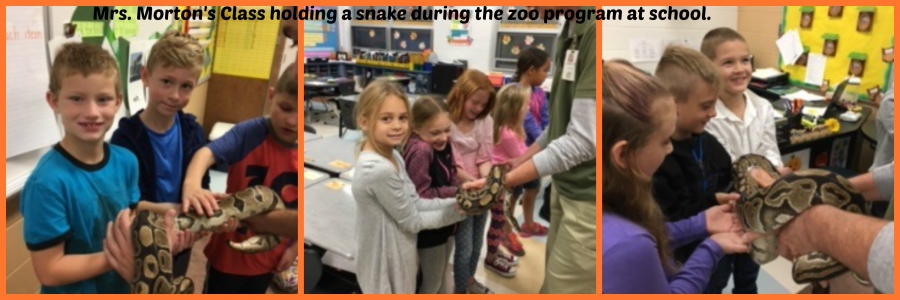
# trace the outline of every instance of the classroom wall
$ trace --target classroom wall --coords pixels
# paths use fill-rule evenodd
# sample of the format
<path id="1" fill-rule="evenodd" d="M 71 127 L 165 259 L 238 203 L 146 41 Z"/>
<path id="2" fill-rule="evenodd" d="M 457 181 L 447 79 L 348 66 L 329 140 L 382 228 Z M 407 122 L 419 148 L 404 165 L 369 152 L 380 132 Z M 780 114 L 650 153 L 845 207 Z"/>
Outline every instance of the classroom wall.
<path id="1" fill-rule="evenodd" d="M 602 21 L 602 57 L 607 60 L 617 58 L 631 60 L 630 43 L 631 39 L 643 38 L 661 41 L 669 39 L 688 39 L 688 45 L 699 50 L 699 45 L 703 37 L 709 30 L 720 27 L 726 27 L 736 29 L 738 24 L 738 6 L 707 6 L 707 13 L 712 19 L 708 21 L 692 21 L 648 20 L 646 11 L 653 9 L 665 9 L 669 7 L 657 6 L 644 6 L 645 12 L 645 20 L 639 21 L 618 20 Z M 649 72 L 654 72 L 658 61 L 632 62 L 638 67 Z M 605 9 L 612 8 L 619 8 L 624 10 L 640 8 L 636 6 L 628 6 L 614 7 L 604 6 Z M 680 6 L 675 9 L 692 9 L 700 7 Z M 658 50 L 660 56 L 664 47 L 660 46 Z"/>
<path id="2" fill-rule="evenodd" d="M 433 22 L 433 51 L 442 62 L 451 62 L 455 60 L 467 60 L 469 68 L 476 69 L 486 73 L 491 72 L 493 68 L 492 55 L 494 50 L 492 45 L 495 41 L 499 22 L 488 20 L 475 20 L 474 11 L 478 6 L 455 6 L 456 9 L 471 9 L 469 33 L 473 40 L 472 44 L 468 46 L 458 46 L 449 44 L 446 37 L 450 35 L 451 20 L 437 20 Z M 351 21 L 339 21 L 340 38 L 340 47 L 347 52 L 352 52 L 352 46 L 350 34 Z M 352 8 L 349 6 L 339 6 L 340 11 Z M 443 6 L 433 6 L 434 9 L 443 9 Z M 500 6 L 488 6 L 489 9 L 496 9 Z"/>
<path id="3" fill-rule="evenodd" d="M 479 70 L 486 73 L 492 71 L 493 67 L 493 62 L 492 58 L 495 50 L 493 46 L 496 41 L 496 33 L 499 26 L 499 21 L 491 20 L 475 20 L 474 11 L 479 6 L 461 6 L 456 8 L 462 9 L 466 8 L 470 9 L 469 34 L 472 39 L 472 44 L 468 46 L 464 46 L 450 45 L 446 37 L 450 35 L 452 22 L 440 20 L 434 22 L 434 51 L 438 54 L 438 58 L 443 62 L 451 62 L 458 59 L 468 61 L 468 67 Z M 501 6 L 488 6 L 487 9 L 499 9 Z M 435 6 L 434 9 L 442 9 L 444 6 Z"/>
<path id="4" fill-rule="evenodd" d="M 779 52 L 775 43 L 778 38 L 778 33 L 783 17 L 783 6 L 749 6 L 745 7 L 738 7 L 737 30 L 747 41 L 751 52 L 754 56 L 754 64 L 757 69 L 762 68 L 778 68 Z"/>

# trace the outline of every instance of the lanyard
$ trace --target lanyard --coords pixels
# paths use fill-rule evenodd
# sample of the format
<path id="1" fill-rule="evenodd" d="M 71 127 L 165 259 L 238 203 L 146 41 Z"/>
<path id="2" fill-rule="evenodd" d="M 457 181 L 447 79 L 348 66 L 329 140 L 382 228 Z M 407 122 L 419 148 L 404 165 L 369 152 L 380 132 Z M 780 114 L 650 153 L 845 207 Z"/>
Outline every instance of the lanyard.
<path id="1" fill-rule="evenodd" d="M 699 167 L 701 171 L 702 181 L 702 187 L 704 192 L 708 191 L 707 190 L 707 179 L 704 166 L 703 159 L 703 148 L 702 146 L 703 136 L 699 136 L 697 140 L 697 147 L 692 150 L 692 154 Z"/>

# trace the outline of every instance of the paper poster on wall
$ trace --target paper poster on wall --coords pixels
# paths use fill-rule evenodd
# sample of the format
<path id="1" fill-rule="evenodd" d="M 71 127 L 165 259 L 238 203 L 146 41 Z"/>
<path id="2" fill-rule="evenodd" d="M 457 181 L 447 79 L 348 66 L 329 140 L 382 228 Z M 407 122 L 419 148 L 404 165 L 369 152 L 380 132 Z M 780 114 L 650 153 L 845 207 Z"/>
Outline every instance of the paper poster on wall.
<path id="1" fill-rule="evenodd" d="M 658 61 L 661 56 L 661 49 L 662 41 L 655 39 L 640 38 L 636 39 L 630 39 L 630 43 L 629 43 L 631 55 L 631 62 L 649 62 Z"/>
<path id="2" fill-rule="evenodd" d="M 457 20 L 451 20 L 451 27 L 450 34 L 448 37 L 448 42 L 450 45 L 461 46 L 471 46 L 473 39 L 470 33 L 471 29 L 468 24 L 464 24 Z"/>
<path id="3" fill-rule="evenodd" d="M 49 80 L 48 59 L 45 40 L 44 21 L 44 7 L 8 7 L 6 9 L 6 30 L 7 34 L 6 45 L 6 140 L 16 142 L 6 142 L 6 157 L 9 158 L 30 151 L 51 145 L 61 138 L 54 113 L 46 101 L 46 93 Z"/>
<path id="4" fill-rule="evenodd" d="M 128 114 L 130 117 L 146 107 L 147 102 L 144 93 L 144 88 L 140 73 L 142 65 L 143 67 L 145 44 L 147 42 L 142 41 L 138 42 L 131 42 L 128 61 L 128 82 L 127 86 L 128 90 L 128 97 L 127 102 Z"/>
<path id="5" fill-rule="evenodd" d="M 851 137 L 847 136 L 849 137 L 844 137 L 834 140 L 832 148 L 832 153 L 830 163 L 831 166 L 846 167 L 846 163 L 847 163 Z"/>
<path id="6" fill-rule="evenodd" d="M 806 149 L 802 150 L 783 155 L 782 156 L 782 160 L 785 166 L 786 167 L 790 168 L 794 171 L 803 170 L 808 169 L 810 158 L 810 149 Z"/>
<path id="7" fill-rule="evenodd" d="M 804 82 L 812 85 L 817 86 L 821 85 L 824 79 L 827 61 L 826 57 L 824 55 L 817 53 L 810 53 L 807 55 L 806 66 L 806 72 Z"/>
<path id="8" fill-rule="evenodd" d="M 113 19 L 111 26 L 114 33 L 116 37 L 120 37 L 128 39 L 133 37 L 137 35 L 138 29 L 137 6 L 116 6 L 116 9 L 120 11 L 125 11 L 125 21 L 118 18 Z"/>

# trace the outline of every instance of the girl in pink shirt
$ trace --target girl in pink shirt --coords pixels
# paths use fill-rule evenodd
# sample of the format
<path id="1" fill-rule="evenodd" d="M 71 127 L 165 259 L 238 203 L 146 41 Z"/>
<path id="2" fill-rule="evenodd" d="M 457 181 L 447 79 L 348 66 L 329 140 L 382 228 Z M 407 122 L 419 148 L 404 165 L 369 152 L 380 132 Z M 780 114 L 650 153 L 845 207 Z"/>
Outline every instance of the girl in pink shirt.
<path id="1" fill-rule="evenodd" d="M 491 114 L 494 121 L 492 159 L 493 163 L 502 163 L 523 155 L 526 150 L 525 142 L 526 136 L 523 124 L 525 117 L 529 110 L 529 100 L 531 96 L 531 90 L 521 85 L 513 84 L 502 88 L 498 96 L 498 103 Z M 498 247 L 504 240 L 504 234 L 508 240 L 512 234 L 504 216 L 504 203 L 500 200 L 491 209 L 491 220 L 488 235 L 488 251 L 486 261 L 486 268 L 491 269 L 488 261 L 503 256 Z M 517 187 L 512 198 L 515 203 L 507 203 L 514 206 L 522 192 L 521 187 Z M 506 245 L 508 251 L 517 254 L 515 250 Z M 498 273 L 502 270 L 493 270 Z"/>
<path id="2" fill-rule="evenodd" d="M 491 168 L 491 158 L 493 121 L 489 115 L 493 108 L 496 98 L 493 87 L 485 74 L 476 70 L 469 69 L 459 76 L 447 99 L 447 103 L 453 123 L 450 140 L 460 182 L 466 182 L 485 177 Z M 458 223 L 455 237 L 454 274 L 456 293 L 475 294 L 492 293 L 485 287 L 473 279 L 479 261 L 487 214 L 470 216 Z M 502 262 L 495 259 L 493 262 L 498 269 L 510 269 L 512 262 Z"/>

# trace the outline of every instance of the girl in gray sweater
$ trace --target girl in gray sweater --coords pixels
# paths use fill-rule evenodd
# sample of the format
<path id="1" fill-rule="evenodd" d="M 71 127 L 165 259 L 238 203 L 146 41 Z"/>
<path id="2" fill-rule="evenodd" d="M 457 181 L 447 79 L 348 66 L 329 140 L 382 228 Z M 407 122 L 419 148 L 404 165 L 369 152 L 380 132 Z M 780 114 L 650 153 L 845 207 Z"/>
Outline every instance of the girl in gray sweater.
<path id="1" fill-rule="evenodd" d="M 456 207 L 455 199 L 437 199 L 423 200 L 419 198 L 415 186 L 407 174 L 405 163 L 396 148 L 409 136 L 409 105 L 405 94 L 398 85 L 385 80 L 375 80 L 364 90 L 355 109 L 355 118 L 364 135 L 355 167 L 356 172 L 352 184 L 352 191 L 357 204 L 357 278 L 363 293 L 392 294 L 398 293 L 411 294 L 416 292 L 417 254 L 417 233 L 423 230 L 440 228 L 463 220 L 466 215 Z"/>

